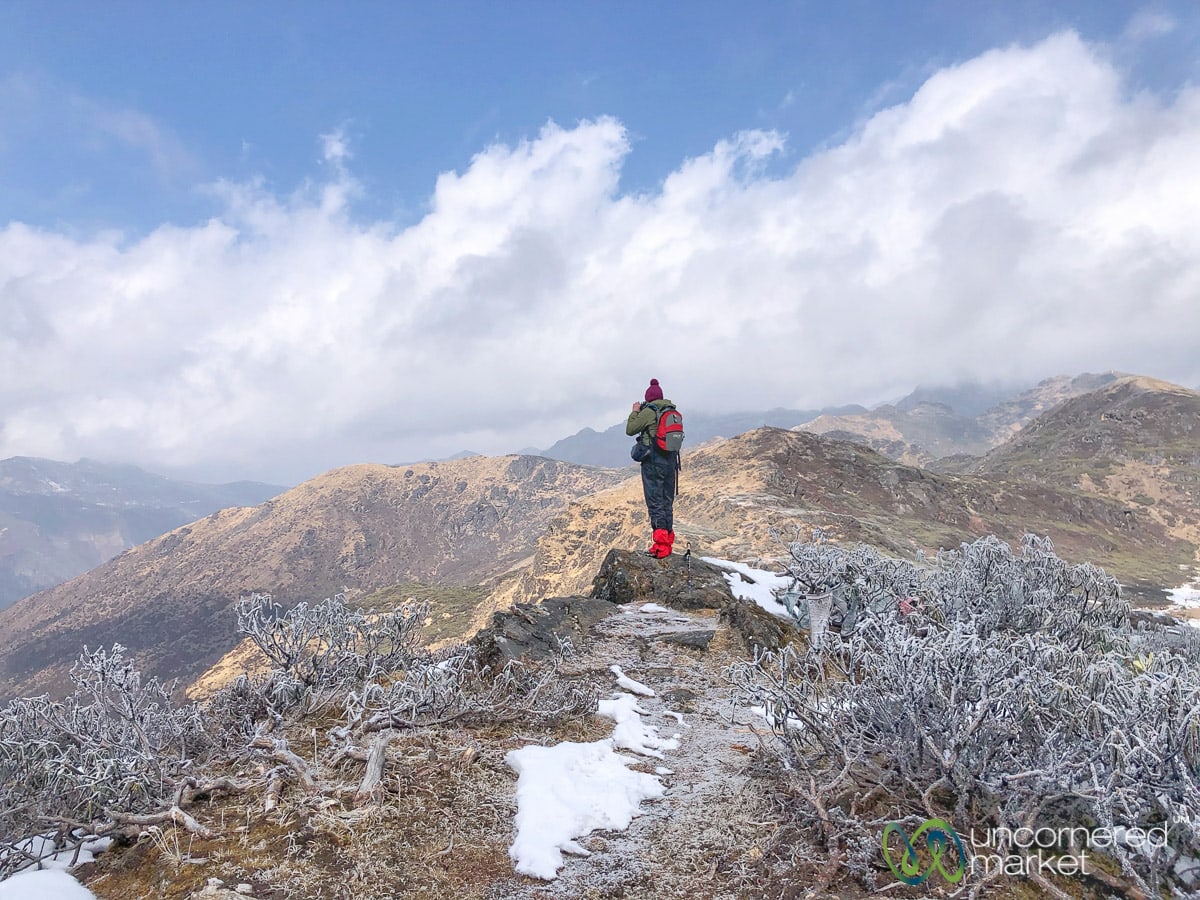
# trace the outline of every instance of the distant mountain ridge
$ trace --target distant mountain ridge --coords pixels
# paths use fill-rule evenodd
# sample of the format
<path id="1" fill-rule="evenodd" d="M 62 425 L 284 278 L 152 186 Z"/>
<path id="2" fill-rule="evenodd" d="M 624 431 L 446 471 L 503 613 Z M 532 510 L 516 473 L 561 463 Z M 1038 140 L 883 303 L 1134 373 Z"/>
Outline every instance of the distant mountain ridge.
<path id="1" fill-rule="evenodd" d="M 782 408 L 734 413 L 711 413 L 684 408 L 686 444 L 690 450 L 715 437 L 732 437 L 763 426 L 802 430 L 866 444 L 890 458 L 912 465 L 928 465 L 939 459 L 963 455 L 980 456 L 1012 436 L 1027 422 L 1064 399 L 1096 389 L 1122 376 L 1112 372 L 1097 375 L 1053 376 L 1028 387 L 1008 387 L 970 382 L 949 386 L 920 386 L 893 404 L 882 404 L 870 409 L 855 403 L 810 410 Z M 618 467 L 628 466 L 631 439 L 625 435 L 623 421 L 600 432 L 587 427 L 545 449 L 522 451 L 579 464 Z"/>
<path id="2" fill-rule="evenodd" d="M 215 485 L 173 480 L 130 465 L 112 464 L 85 459 L 72 463 L 29 457 L 16 457 L 0 460 L 0 610 L 27 595 L 62 582 L 84 572 L 127 549 L 222 508 L 259 504 L 282 491 L 284 487 L 247 481 Z"/>
<path id="3" fill-rule="evenodd" d="M 865 408 L 857 405 L 845 405 L 819 410 L 799 410 L 776 408 L 770 410 L 713 414 L 681 407 L 684 417 L 686 447 L 689 451 L 716 437 L 730 437 L 761 427 L 789 428 L 821 414 L 838 415 L 866 412 Z M 622 467 L 632 464 L 629 453 L 633 441 L 625 432 L 624 421 L 599 432 L 589 427 L 557 442 L 547 449 L 538 451 L 539 455 L 583 465 Z"/>
<path id="4" fill-rule="evenodd" d="M 944 471 L 958 470 L 958 462 L 938 467 L 937 461 L 949 458 L 981 456 L 1011 438 L 1029 421 L 1066 399 L 1101 388 L 1122 376 L 1112 372 L 1097 375 L 1055 376 L 1019 392 L 1007 393 L 1000 389 L 969 385 L 959 388 L 918 388 L 898 402 L 847 414 L 823 414 L 798 425 L 796 429 L 865 444 L 897 461 Z"/>

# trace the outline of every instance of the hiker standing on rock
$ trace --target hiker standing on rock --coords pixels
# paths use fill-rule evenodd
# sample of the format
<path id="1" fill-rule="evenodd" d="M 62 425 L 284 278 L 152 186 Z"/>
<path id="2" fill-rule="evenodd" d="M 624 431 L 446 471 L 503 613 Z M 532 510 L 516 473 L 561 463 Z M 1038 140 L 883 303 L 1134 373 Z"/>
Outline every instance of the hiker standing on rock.
<path id="1" fill-rule="evenodd" d="M 641 463 L 641 474 L 645 500 L 653 533 L 653 542 L 648 551 L 651 556 L 662 559 L 670 555 L 675 537 L 673 529 L 673 504 L 678 485 L 677 473 L 680 467 L 679 448 L 683 440 L 682 418 L 671 402 L 665 399 L 657 378 L 651 380 L 643 402 L 634 402 L 627 420 L 627 435 L 638 437 L 631 453 L 632 458 Z"/>

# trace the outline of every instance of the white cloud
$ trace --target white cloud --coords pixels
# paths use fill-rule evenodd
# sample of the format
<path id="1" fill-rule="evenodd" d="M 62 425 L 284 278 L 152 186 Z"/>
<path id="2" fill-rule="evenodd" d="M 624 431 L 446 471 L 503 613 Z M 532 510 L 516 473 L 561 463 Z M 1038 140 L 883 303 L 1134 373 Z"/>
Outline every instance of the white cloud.
<path id="1" fill-rule="evenodd" d="M 322 147 L 323 159 L 327 162 L 340 166 L 349 161 L 352 157 L 350 142 L 343 128 L 338 128 L 331 132 L 320 136 Z"/>
<path id="2" fill-rule="evenodd" d="M 201 169 L 201 163 L 174 131 L 157 119 L 142 111 L 105 99 L 82 94 L 72 88 L 41 75 L 15 72 L 0 78 L 0 151 L 24 146 L 51 147 L 56 155 L 64 147 L 81 151 L 94 160 L 117 148 L 138 166 L 146 166 L 162 183 L 193 179 Z M 21 176 L 12 172 L 10 162 L 8 170 L 0 169 L 0 186 L 7 180 L 16 186 L 25 187 Z"/>
<path id="3" fill-rule="evenodd" d="M 112 139 L 125 146 L 143 154 L 159 178 L 170 179 L 196 170 L 200 167 L 193 155 L 175 135 L 153 118 L 138 110 L 105 105 L 75 96 L 74 101 L 82 113 L 82 119 L 90 128 L 94 135 Z"/>
<path id="4" fill-rule="evenodd" d="M 1159 37 L 1172 32 L 1179 26 L 1176 19 L 1163 11 L 1147 8 L 1138 11 L 1130 20 L 1125 30 L 1125 38 L 1138 41 Z"/>
<path id="5" fill-rule="evenodd" d="M 464 171 L 439 177 L 424 218 L 409 226 L 355 221 L 347 206 L 358 187 L 342 165 L 351 150 L 341 131 L 322 138 L 334 177 L 281 198 L 255 183 L 217 185 L 226 212 L 193 228 L 165 227 L 137 240 L 106 233 L 83 240 L 14 223 L 0 231 L 0 453 L 111 456 L 161 466 L 224 466 L 223 472 L 291 479 L 335 464 L 543 446 L 585 425 L 602 427 L 619 418 L 653 375 L 684 408 L 760 408 L 882 399 L 923 383 L 962 378 L 1026 378 L 1118 368 L 1197 385 L 1200 320 L 1193 311 L 1200 292 L 1200 173 L 1193 162 L 1200 135 L 1200 91 L 1187 87 L 1166 100 L 1130 92 L 1102 49 L 1064 32 L 1031 47 L 999 49 L 932 75 L 910 100 L 875 114 L 847 140 L 779 172 L 780 134 L 747 131 L 682 164 L 653 193 L 621 195 L 617 181 L 630 144 L 621 123 L 604 118 L 567 127 L 549 124 L 525 143 L 484 148 Z"/>

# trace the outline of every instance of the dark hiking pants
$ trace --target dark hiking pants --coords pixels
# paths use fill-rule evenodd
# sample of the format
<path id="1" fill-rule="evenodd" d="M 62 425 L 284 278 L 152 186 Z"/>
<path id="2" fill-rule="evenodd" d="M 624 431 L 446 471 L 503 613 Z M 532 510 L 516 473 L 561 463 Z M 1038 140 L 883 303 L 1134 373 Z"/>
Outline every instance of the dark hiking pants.
<path id="1" fill-rule="evenodd" d="M 678 459 L 676 453 L 663 452 L 655 448 L 641 464 L 641 472 L 644 494 L 652 529 L 659 530 L 673 531 L 673 503 L 676 492 Z"/>

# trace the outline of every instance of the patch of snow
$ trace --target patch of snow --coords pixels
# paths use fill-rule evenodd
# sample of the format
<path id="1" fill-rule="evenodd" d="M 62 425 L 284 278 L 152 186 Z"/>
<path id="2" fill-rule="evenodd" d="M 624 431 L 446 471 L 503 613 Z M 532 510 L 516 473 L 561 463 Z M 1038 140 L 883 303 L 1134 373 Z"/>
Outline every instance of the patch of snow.
<path id="1" fill-rule="evenodd" d="M 81 885 L 71 876 L 65 872 L 57 869 L 45 869 L 38 871 L 29 871 L 18 874 L 0 883 L 0 900 L 96 900 L 95 895 Z"/>
<path id="2" fill-rule="evenodd" d="M 672 611 L 671 610 L 658 604 L 651 602 L 643 604 L 639 607 L 639 611 L 647 613 L 662 612 L 664 613 Z"/>
<path id="3" fill-rule="evenodd" d="M 778 717 L 771 713 L 763 706 L 754 706 L 749 708 L 750 712 L 762 718 L 770 728 L 775 729 L 778 724 Z M 789 716 L 787 719 L 787 728 L 794 730 L 803 730 L 805 726 L 804 722 L 797 718 Z"/>
<path id="4" fill-rule="evenodd" d="M 643 684 L 627 677 L 623 672 L 619 665 L 613 664 L 609 668 L 617 677 L 618 686 L 635 694 L 642 696 L 651 697 L 655 696 L 655 692 Z"/>
<path id="5" fill-rule="evenodd" d="M 702 561 L 727 570 L 724 575 L 734 597 L 752 601 L 771 614 L 792 621 L 785 605 L 776 600 L 777 595 L 791 587 L 792 580 L 791 576 L 753 568 L 744 564 L 711 557 L 702 557 Z"/>
<path id="6" fill-rule="evenodd" d="M 641 718 L 647 712 L 637 705 L 637 698 L 631 694 L 617 693 L 612 699 L 599 701 L 598 714 L 612 719 L 617 723 L 614 729 L 612 740 L 615 746 L 646 756 L 663 759 L 663 750 L 672 750 L 678 748 L 679 744 L 677 737 L 669 739 L 660 739 L 656 728 L 644 724 Z"/>
<path id="7" fill-rule="evenodd" d="M 11 842 L 11 846 L 25 856 L 33 860 L 40 860 L 41 868 L 67 871 L 71 866 L 94 862 L 96 855 L 107 850 L 111 843 L 111 838 L 92 837 L 84 841 L 76 858 L 75 849 L 56 850 L 53 832 L 47 834 L 35 835 Z M 0 853 L 0 860 L 4 860 L 11 851 Z M 36 865 L 29 861 L 28 866 L 18 865 L 18 869 Z"/>
<path id="8" fill-rule="evenodd" d="M 673 718 L 683 727 L 689 728 L 692 726 L 684 722 L 683 715 L 676 711 L 667 710 L 663 712 L 663 716 L 668 716 Z"/>
<path id="9" fill-rule="evenodd" d="M 655 768 L 655 773 L 659 775 L 670 775 L 674 774 L 674 770 L 668 768 L 664 766 L 659 766 Z"/>
<path id="10" fill-rule="evenodd" d="M 629 769 L 634 760 L 613 752 L 613 738 L 585 744 L 566 742 L 549 747 L 532 745 L 508 752 L 505 762 L 518 772 L 516 836 L 509 853 L 517 872 L 550 881 L 562 865 L 564 852 L 587 855 L 575 839 L 597 829 L 624 830 L 638 813 L 641 801 L 661 798 L 664 788 L 657 777 Z"/>
<path id="11" fill-rule="evenodd" d="M 1167 595 L 1171 604 L 1178 608 L 1200 608 L 1200 588 L 1195 584 L 1187 584 L 1180 587 L 1167 591 Z"/>

